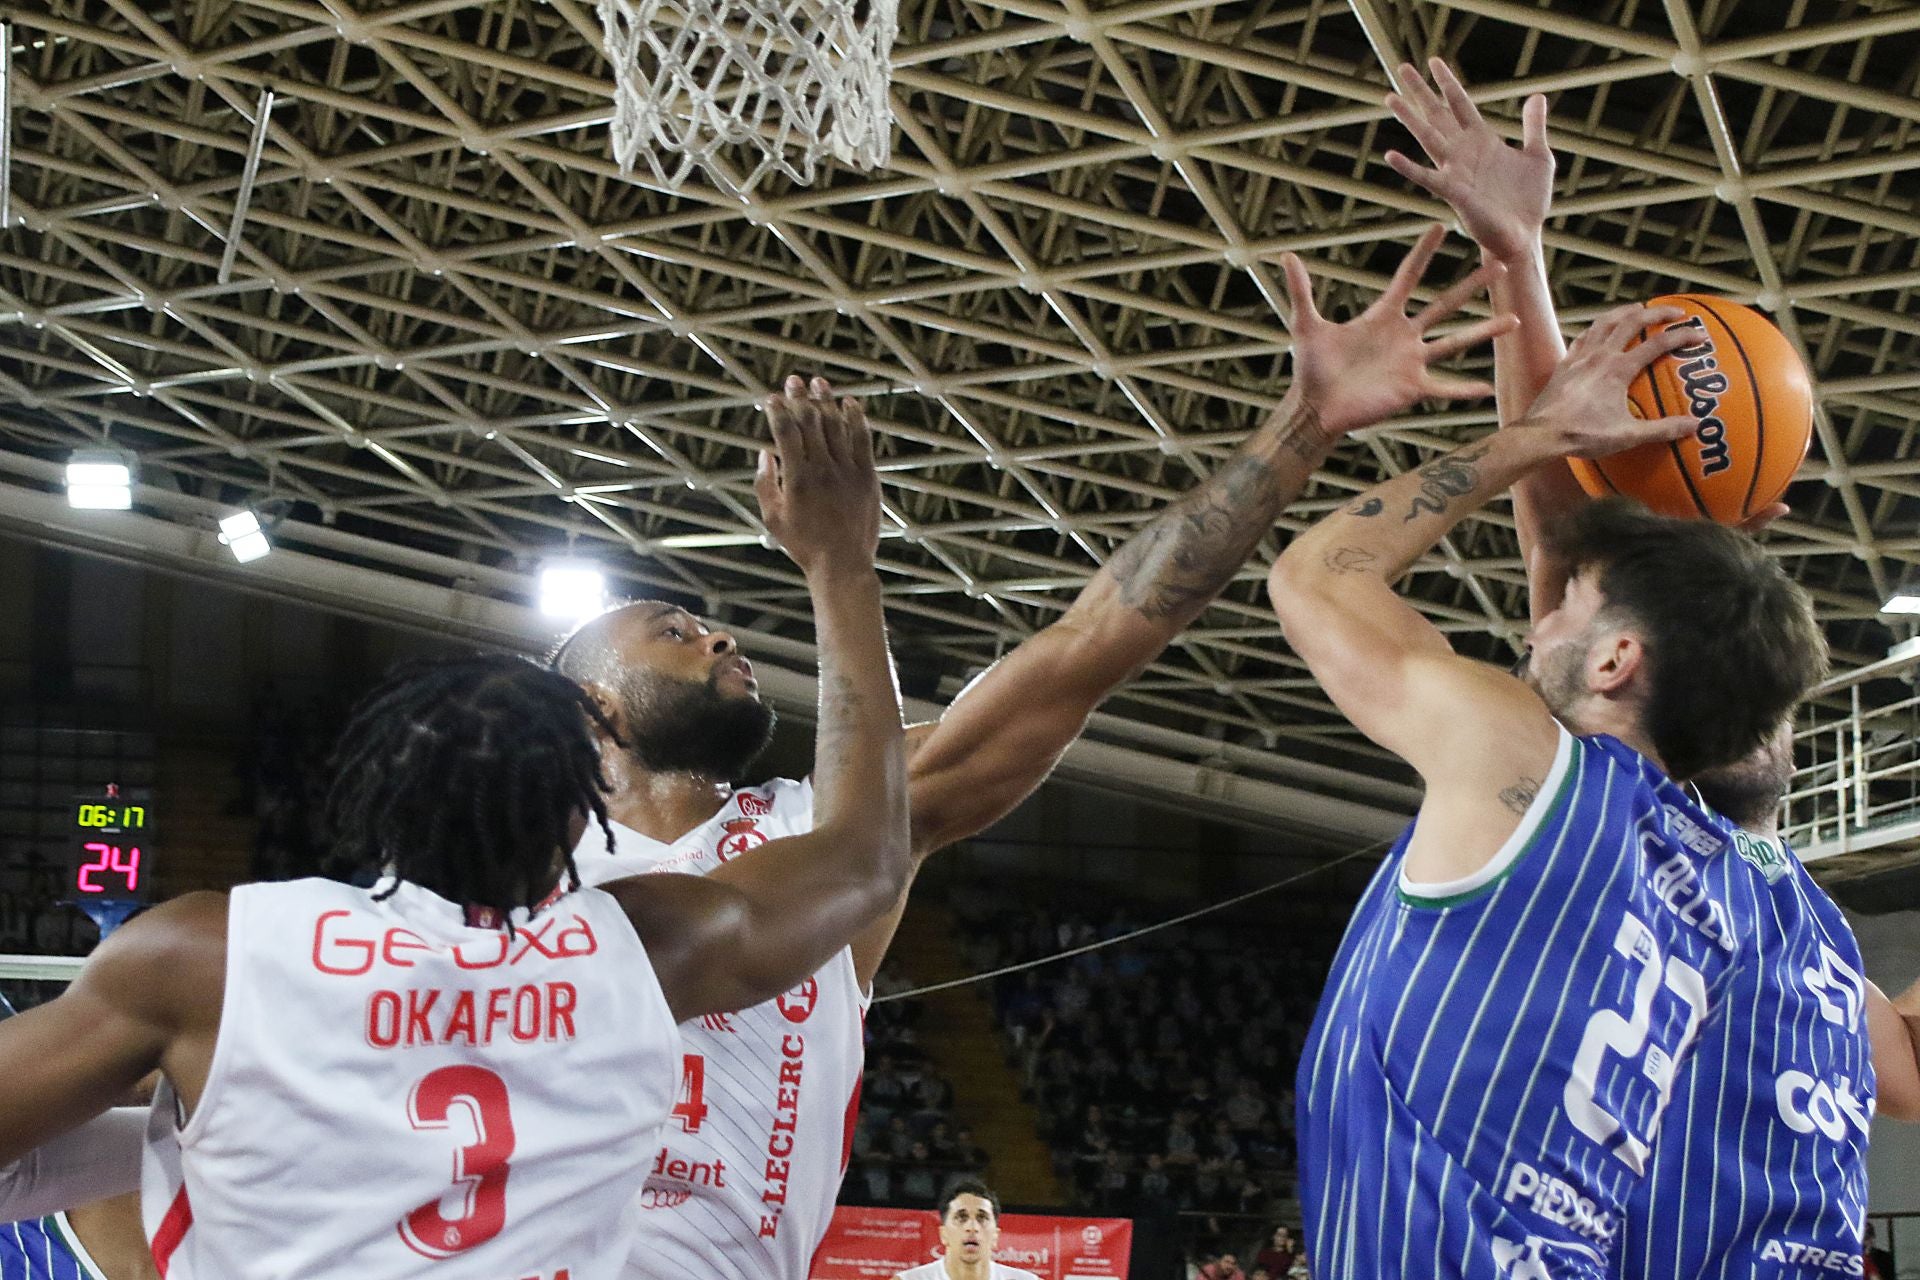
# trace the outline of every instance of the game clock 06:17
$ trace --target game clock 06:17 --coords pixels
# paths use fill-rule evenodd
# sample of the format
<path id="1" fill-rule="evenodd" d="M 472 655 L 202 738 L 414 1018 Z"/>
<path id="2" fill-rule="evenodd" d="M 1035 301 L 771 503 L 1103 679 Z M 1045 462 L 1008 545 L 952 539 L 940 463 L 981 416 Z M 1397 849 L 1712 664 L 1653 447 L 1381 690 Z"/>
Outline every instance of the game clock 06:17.
<path id="1" fill-rule="evenodd" d="M 147 827 L 147 811 L 146 806 L 113 801 L 84 800 L 76 805 L 76 826 L 84 831 L 117 832 L 142 832 Z"/>

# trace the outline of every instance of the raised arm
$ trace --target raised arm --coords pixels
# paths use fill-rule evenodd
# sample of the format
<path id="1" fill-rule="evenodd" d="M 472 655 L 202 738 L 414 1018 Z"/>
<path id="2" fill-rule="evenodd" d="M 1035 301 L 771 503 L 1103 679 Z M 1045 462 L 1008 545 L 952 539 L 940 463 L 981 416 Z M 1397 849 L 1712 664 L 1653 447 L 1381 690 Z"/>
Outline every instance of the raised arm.
<path id="1" fill-rule="evenodd" d="M 1547 138 L 1547 100 L 1539 94 L 1528 98 L 1523 107 L 1523 145 L 1510 147 L 1485 120 L 1445 61 L 1430 60 L 1431 86 L 1411 63 L 1402 65 L 1397 77 L 1405 92 L 1388 96 L 1386 105 L 1419 141 L 1432 167 L 1423 166 L 1395 150 L 1384 157 L 1395 171 L 1450 205 L 1487 260 L 1505 268 L 1491 286 L 1494 306 L 1517 316 L 1521 327 L 1495 342 L 1496 403 L 1502 425 L 1522 420 L 1566 353 L 1547 276 L 1543 236 L 1551 202 L 1555 163 Z M 1558 464 L 1540 467 L 1514 482 L 1512 499 L 1520 547 L 1529 578 L 1531 614 L 1536 620 L 1558 607 L 1566 585 L 1565 571 L 1550 554 L 1551 540 L 1543 537 L 1554 521 L 1588 499 L 1568 468 Z"/>
<path id="2" fill-rule="evenodd" d="M 1376 341 L 1390 324 L 1406 325 L 1403 298 L 1390 315 L 1387 300 L 1349 324 L 1334 327 L 1359 358 L 1373 360 L 1373 378 L 1311 396 L 1296 383 L 1261 427 L 1203 483 L 1174 503 L 1115 552 L 1060 619 L 1028 639 L 968 686 L 939 720 L 909 730 L 911 815 L 915 854 L 919 858 L 989 826 L 1021 803 L 1045 778 L 1103 700 L 1142 671 L 1225 587 L 1346 431 L 1401 413 L 1422 399 L 1484 396 L 1488 388 L 1435 374 L 1430 366 L 1480 342 L 1503 326 L 1487 322 L 1433 343 L 1415 340 L 1383 347 Z M 863 982 L 871 981 L 899 922 L 896 910 L 855 943 L 855 961 Z M 1410 295 L 1444 233 L 1436 227 L 1402 266 L 1395 288 Z M 1424 314 L 1422 328 L 1447 317 L 1493 273 L 1491 269 L 1469 279 Z"/>
<path id="3" fill-rule="evenodd" d="M 1690 418 L 1635 422 L 1626 413 L 1624 387 L 1638 369 L 1684 337 L 1662 334 L 1629 351 L 1622 350 L 1637 329 L 1664 314 L 1633 306 L 1612 312 L 1582 338 L 1537 403 L 1534 418 L 1441 456 L 1370 491 L 1293 540 L 1268 577 L 1272 601 L 1290 643 L 1340 710 L 1370 739 L 1409 762 L 1428 784 L 1421 821 L 1422 838 L 1408 851 L 1408 873 L 1424 881 L 1453 881 L 1477 872 L 1510 832 L 1553 757 L 1559 734 L 1544 703 L 1522 681 L 1455 654 L 1437 629 L 1390 586 L 1462 519 L 1534 468 L 1570 456 L 1600 456 L 1647 441 L 1677 438 L 1693 425 Z M 1303 379 L 1315 368 L 1317 323 L 1308 297 L 1296 319 L 1297 353 Z M 1307 283 L 1295 264 L 1288 283 L 1297 298 L 1307 295 Z M 1596 407 L 1619 405 L 1610 416 Z"/>
<path id="4" fill-rule="evenodd" d="M 1548 101 L 1534 94 L 1522 106 L 1522 144 L 1513 147 L 1486 121 L 1462 84 L 1443 59 L 1430 59 L 1431 85 L 1410 62 L 1399 67 L 1398 80 L 1405 92 L 1387 96 L 1387 106 L 1418 140 L 1430 163 L 1426 167 L 1395 150 L 1384 157 L 1393 170 L 1448 204 L 1480 248 L 1485 261 L 1505 268 L 1491 282 L 1494 309 L 1517 316 L 1519 327 L 1495 341 L 1495 387 L 1501 424 L 1523 420 L 1567 353 L 1548 278 L 1544 244 L 1545 223 L 1551 208 L 1555 162 L 1547 137 Z M 1517 534 L 1528 577 L 1530 613 L 1536 621 L 1558 607 L 1566 590 L 1566 569 L 1553 554 L 1552 527 L 1590 499 L 1565 465 L 1539 466 L 1515 482 L 1512 495 Z M 1754 533 L 1787 512 L 1786 506 L 1777 504 L 1741 525 Z"/>
<path id="5" fill-rule="evenodd" d="M 99 945 L 75 980 L 56 999 L 0 1023 L 0 1164 L 9 1164 L 113 1107 L 148 1073 L 161 1068 L 190 1108 L 198 1102 L 217 1031 L 225 976 L 225 895 L 201 893 L 174 899 L 125 924 Z"/>
<path id="6" fill-rule="evenodd" d="M 1867 1015 L 1877 1087 L 1876 1116 L 1909 1123 L 1920 1123 L 1920 981 L 1898 996 L 1890 998 L 1873 982 L 1867 985 Z"/>
<path id="7" fill-rule="evenodd" d="M 705 877 L 651 876 L 609 884 L 639 928 L 677 1019 L 741 1008 L 772 998 L 806 979 L 900 897 L 911 868 L 901 707 L 885 636 L 880 585 L 874 565 L 879 516 L 879 487 L 865 414 L 850 398 L 835 405 L 817 382 L 811 397 L 794 385 L 768 408 L 775 450 L 763 454 L 756 487 L 766 525 L 806 576 L 821 662 L 815 779 L 817 825 L 807 834 L 770 842 Z"/>

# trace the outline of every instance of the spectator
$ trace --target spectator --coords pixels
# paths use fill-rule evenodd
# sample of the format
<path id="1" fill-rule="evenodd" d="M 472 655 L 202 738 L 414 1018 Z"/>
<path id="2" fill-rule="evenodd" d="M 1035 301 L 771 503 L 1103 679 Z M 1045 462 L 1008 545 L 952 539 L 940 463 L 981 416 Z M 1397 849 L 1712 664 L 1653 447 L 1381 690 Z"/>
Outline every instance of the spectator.
<path id="1" fill-rule="evenodd" d="M 937 1195 L 939 1179 L 932 1164 L 929 1150 L 925 1143 L 916 1141 L 911 1145 L 904 1168 L 898 1181 L 898 1199 L 912 1205 L 931 1203 Z"/>
<path id="2" fill-rule="evenodd" d="M 1260 1250 L 1255 1259 L 1256 1266 L 1265 1268 L 1273 1277 L 1284 1277 L 1288 1274 L 1299 1251 L 1291 1231 L 1287 1226 L 1282 1225 L 1275 1228 L 1268 1243 Z"/>
<path id="3" fill-rule="evenodd" d="M 1223 1253 L 1215 1260 L 1202 1266 L 1199 1272 L 1200 1280 L 1246 1280 L 1245 1274 L 1238 1265 L 1236 1256 L 1230 1253 Z"/>

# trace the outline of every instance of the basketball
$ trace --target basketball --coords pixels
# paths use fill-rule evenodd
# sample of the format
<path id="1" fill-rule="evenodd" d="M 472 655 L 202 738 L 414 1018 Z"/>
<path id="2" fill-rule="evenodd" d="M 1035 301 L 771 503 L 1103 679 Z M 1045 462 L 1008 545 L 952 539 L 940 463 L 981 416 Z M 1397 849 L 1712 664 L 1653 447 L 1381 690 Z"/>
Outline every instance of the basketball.
<path id="1" fill-rule="evenodd" d="M 1771 322 L 1753 309 L 1711 294 L 1657 296 L 1647 305 L 1680 307 L 1689 314 L 1678 325 L 1698 327 L 1698 340 L 1657 361 L 1637 377 L 1628 392 L 1632 411 L 1645 420 L 1689 412 L 1700 420 L 1692 439 L 1645 446 L 1601 460 L 1572 460 L 1570 464 L 1581 486 L 1592 496 L 1625 495 L 1666 516 L 1707 518 L 1735 525 L 1779 500 L 1808 452 L 1812 429 L 1812 397 L 1809 376 L 1796 350 Z"/>

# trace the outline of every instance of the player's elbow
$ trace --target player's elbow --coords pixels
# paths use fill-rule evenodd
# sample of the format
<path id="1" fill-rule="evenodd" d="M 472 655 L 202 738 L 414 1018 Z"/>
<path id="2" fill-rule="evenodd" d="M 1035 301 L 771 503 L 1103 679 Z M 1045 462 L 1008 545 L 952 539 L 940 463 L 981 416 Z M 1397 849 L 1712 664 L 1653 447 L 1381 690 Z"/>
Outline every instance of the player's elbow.
<path id="1" fill-rule="evenodd" d="M 1267 582 L 1270 604 L 1283 627 L 1291 636 L 1299 622 L 1315 612 L 1324 591 L 1325 573 L 1315 571 L 1317 567 L 1301 546 L 1302 540 L 1296 540 L 1272 565 L 1267 576 Z"/>

